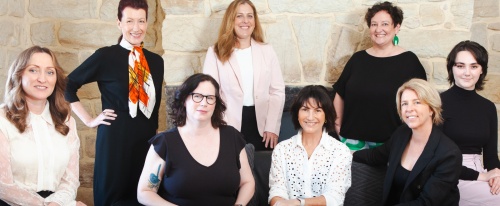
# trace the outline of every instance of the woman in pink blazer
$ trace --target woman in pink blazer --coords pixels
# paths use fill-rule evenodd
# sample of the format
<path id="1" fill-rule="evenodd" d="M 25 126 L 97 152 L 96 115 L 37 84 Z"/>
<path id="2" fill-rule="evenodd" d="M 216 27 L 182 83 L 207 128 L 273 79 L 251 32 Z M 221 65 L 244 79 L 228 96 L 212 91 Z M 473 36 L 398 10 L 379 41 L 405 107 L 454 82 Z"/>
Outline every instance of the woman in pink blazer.
<path id="1" fill-rule="evenodd" d="M 253 144 L 257 150 L 264 150 L 273 148 L 277 144 L 285 98 L 284 83 L 276 53 L 270 45 L 264 43 L 262 30 L 255 7 L 250 0 L 235 0 L 228 6 L 221 25 L 217 42 L 208 49 L 203 69 L 203 73 L 209 74 L 217 80 L 221 87 L 221 96 L 228 106 L 225 115 L 226 122 L 243 133 L 247 142 Z"/>

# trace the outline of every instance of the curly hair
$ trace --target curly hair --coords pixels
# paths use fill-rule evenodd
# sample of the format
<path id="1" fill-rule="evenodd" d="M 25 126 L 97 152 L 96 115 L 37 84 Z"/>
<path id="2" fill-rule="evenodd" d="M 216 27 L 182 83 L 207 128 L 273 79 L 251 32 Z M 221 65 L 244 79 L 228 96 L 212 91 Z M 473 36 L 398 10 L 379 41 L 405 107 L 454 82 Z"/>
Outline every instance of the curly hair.
<path id="1" fill-rule="evenodd" d="M 59 64 L 53 52 L 47 48 L 37 46 L 33 46 L 20 53 L 9 68 L 8 75 L 5 88 L 3 109 L 5 109 L 6 117 L 10 122 L 16 126 L 20 133 L 24 132 L 27 126 L 27 118 L 29 115 L 29 109 L 26 104 L 26 94 L 22 87 L 22 76 L 33 54 L 38 53 L 45 53 L 51 56 L 55 69 L 57 78 L 54 90 L 51 95 L 47 99 L 49 104 L 50 112 L 56 131 L 64 135 L 67 135 L 69 131 L 69 127 L 65 123 L 69 120 L 70 110 L 70 106 L 64 97 L 64 91 L 66 87 L 65 75 L 63 70 Z"/>
<path id="2" fill-rule="evenodd" d="M 224 113 L 226 109 L 226 106 L 223 100 L 221 99 L 219 91 L 219 85 L 215 79 L 211 76 L 206 74 L 198 73 L 187 78 L 184 82 L 178 89 L 175 93 L 175 97 L 171 104 L 171 108 L 172 110 L 169 114 L 173 120 L 173 124 L 178 127 L 184 126 L 186 124 L 186 120 L 187 116 L 186 111 L 185 101 L 198 86 L 202 82 L 208 81 L 215 87 L 215 91 L 216 101 L 214 112 L 211 118 L 212 127 L 217 128 L 222 125 L 228 124 L 223 120 Z"/>
<path id="3" fill-rule="evenodd" d="M 390 15 L 393 22 L 394 27 L 398 26 L 396 25 L 401 25 L 403 21 L 403 11 L 398 7 L 393 5 L 391 2 L 386 1 L 384 2 L 380 2 L 374 5 L 370 8 L 368 9 L 366 14 L 365 15 L 365 20 L 367 24 L 368 28 L 369 26 L 370 28 L 371 20 L 375 15 L 377 13 L 381 11 L 385 11 Z"/>

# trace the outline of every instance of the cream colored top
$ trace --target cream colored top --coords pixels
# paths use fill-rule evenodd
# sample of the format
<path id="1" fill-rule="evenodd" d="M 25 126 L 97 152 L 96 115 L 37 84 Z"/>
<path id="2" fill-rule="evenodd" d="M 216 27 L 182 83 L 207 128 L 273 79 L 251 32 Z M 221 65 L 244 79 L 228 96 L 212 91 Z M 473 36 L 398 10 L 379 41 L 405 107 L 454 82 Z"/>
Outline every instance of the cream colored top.
<path id="1" fill-rule="evenodd" d="M 12 205 L 46 205 L 51 202 L 55 202 L 62 206 L 67 205 L 76 205 L 75 201 L 77 190 L 79 186 L 79 152 L 80 142 L 77 134 L 75 121 L 71 116 L 67 124 L 70 128 L 69 133 L 65 136 L 56 131 L 49 110 L 48 102 L 42 114 L 38 115 L 31 113 L 28 118 L 28 125 L 24 133 L 19 133 L 18 129 L 9 121 L 6 118 L 4 109 L 0 109 L 0 199 Z M 44 199 L 36 193 L 44 190 L 53 191 L 53 194 Z"/>

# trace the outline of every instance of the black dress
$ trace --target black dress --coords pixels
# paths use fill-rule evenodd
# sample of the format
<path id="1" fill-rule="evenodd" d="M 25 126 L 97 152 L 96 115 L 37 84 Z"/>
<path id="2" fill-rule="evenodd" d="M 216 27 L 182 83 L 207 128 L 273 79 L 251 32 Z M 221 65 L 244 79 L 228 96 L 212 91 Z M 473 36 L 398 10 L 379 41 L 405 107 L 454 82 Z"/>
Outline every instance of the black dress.
<path id="1" fill-rule="evenodd" d="M 131 203 L 131 205 L 138 205 L 136 194 L 138 182 L 149 146 L 148 140 L 155 135 L 158 127 L 158 114 L 161 98 L 164 69 L 163 59 L 158 55 L 144 49 L 143 51 L 148 63 L 155 87 L 156 101 L 152 114 L 149 120 L 139 109 L 136 117 L 132 118 L 129 114 L 128 101 L 128 84 L 129 80 L 128 65 L 128 58 L 130 51 L 119 45 L 100 48 L 76 69 L 67 76 L 67 88 L 65 94 L 66 100 L 72 103 L 78 101 L 77 91 L 82 85 L 92 82 L 97 82 L 101 95 L 102 110 L 107 109 L 113 109 L 117 115 L 117 119 L 110 121 L 112 125 L 99 125 L 97 132 L 93 190 L 94 194 L 94 205 L 99 206 L 119 205 L 123 203 Z"/>
<path id="2" fill-rule="evenodd" d="M 239 171 L 241 167 L 239 159 L 239 155 L 245 144 L 242 134 L 231 126 L 220 126 L 220 144 L 218 156 L 215 162 L 209 167 L 202 165 L 193 158 L 187 149 L 176 127 L 175 128 L 157 135 L 150 141 L 158 155 L 166 162 L 165 171 L 158 194 L 163 198 L 168 201 L 175 204 L 184 206 L 195 205 L 214 205 L 227 206 L 235 204 L 240 182 L 240 175 Z"/>

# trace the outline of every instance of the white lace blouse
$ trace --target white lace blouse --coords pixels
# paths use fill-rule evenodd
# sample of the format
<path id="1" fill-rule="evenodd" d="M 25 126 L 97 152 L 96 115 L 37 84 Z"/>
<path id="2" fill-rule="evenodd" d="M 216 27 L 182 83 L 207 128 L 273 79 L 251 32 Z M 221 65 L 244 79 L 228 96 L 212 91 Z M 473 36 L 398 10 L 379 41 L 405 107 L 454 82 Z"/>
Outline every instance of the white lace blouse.
<path id="1" fill-rule="evenodd" d="M 80 142 L 76 130 L 76 123 L 72 117 L 66 124 L 70 127 L 69 133 L 65 136 L 56 131 L 49 110 L 49 106 L 47 103 L 44 111 L 39 115 L 31 113 L 28 118 L 28 125 L 24 133 L 19 133 L 18 129 L 7 119 L 3 107 L 0 108 L 0 199 L 12 205 L 46 205 L 51 202 L 55 202 L 62 206 L 69 205 L 76 205 L 75 201 L 77 190 L 79 186 L 79 152 Z M 36 193 L 45 190 L 55 192 L 45 199 Z"/>
<path id="2" fill-rule="evenodd" d="M 306 198 L 317 197 L 323 195 L 326 200 L 327 205 L 343 205 L 345 194 L 351 185 L 351 170 L 352 156 L 349 150 L 346 146 L 324 132 L 319 144 L 315 149 L 309 160 L 306 151 L 302 143 L 301 130 L 298 134 L 285 141 L 279 143 L 274 150 L 272 156 L 272 162 L 269 177 L 269 183 L 270 189 L 268 201 L 277 196 L 287 199 Z"/>

